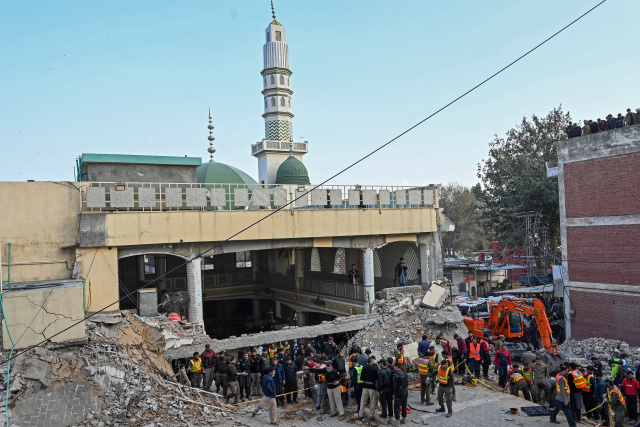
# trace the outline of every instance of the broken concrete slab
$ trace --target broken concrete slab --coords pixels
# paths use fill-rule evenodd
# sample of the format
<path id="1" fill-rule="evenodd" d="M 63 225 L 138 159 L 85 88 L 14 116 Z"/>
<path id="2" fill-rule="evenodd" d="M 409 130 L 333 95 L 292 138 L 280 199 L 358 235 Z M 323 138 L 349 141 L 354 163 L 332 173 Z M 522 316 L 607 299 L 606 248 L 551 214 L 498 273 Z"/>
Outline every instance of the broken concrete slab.
<path id="1" fill-rule="evenodd" d="M 20 369 L 24 378 L 38 381 L 46 386 L 45 380 L 49 363 L 45 361 L 38 359 L 25 358 L 22 362 Z"/>
<path id="2" fill-rule="evenodd" d="M 125 319 L 121 316 L 96 315 L 88 319 L 90 322 L 97 323 L 102 323 L 112 325 L 121 323 L 121 322 Z"/>
<path id="3" fill-rule="evenodd" d="M 449 291 L 445 288 L 435 283 L 433 283 L 427 292 L 422 299 L 421 306 L 428 308 L 437 309 L 441 307 L 444 303 L 446 299 L 449 295 Z"/>

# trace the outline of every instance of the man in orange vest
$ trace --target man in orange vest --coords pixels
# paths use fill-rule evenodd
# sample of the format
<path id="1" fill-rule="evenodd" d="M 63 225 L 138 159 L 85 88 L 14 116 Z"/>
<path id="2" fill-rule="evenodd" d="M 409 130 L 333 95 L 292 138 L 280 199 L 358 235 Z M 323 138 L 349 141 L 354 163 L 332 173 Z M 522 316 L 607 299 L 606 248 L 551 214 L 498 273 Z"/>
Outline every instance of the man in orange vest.
<path id="1" fill-rule="evenodd" d="M 481 346 L 478 337 L 474 336 L 472 339 L 468 349 L 467 358 L 467 364 L 471 372 L 476 378 L 480 378 L 480 369 L 482 358 Z"/>
<path id="2" fill-rule="evenodd" d="M 583 401 L 582 398 L 582 390 L 587 383 L 586 380 L 580 371 L 578 365 L 574 363 L 569 363 L 570 369 L 567 381 L 571 394 L 570 399 L 570 403 L 575 422 L 581 422 L 582 416 Z"/>
<path id="3" fill-rule="evenodd" d="M 421 403 L 429 406 L 433 405 L 430 399 L 430 389 L 431 387 L 429 373 L 430 375 L 430 360 L 428 354 L 425 354 L 420 357 L 418 361 L 418 367 L 420 378 L 420 389 Z"/>
<path id="4" fill-rule="evenodd" d="M 276 356 L 278 352 L 278 350 L 275 343 L 272 343 L 269 348 L 268 351 L 269 355 L 269 359 L 272 361 Z"/>
<path id="5" fill-rule="evenodd" d="M 448 412 L 446 417 L 452 417 L 452 401 L 451 396 L 453 389 L 454 380 L 449 360 L 444 359 L 441 363 L 438 369 L 438 379 L 439 385 L 437 397 L 440 408 L 435 410 L 438 412 L 445 412 L 444 403 L 446 398 L 446 403 Z"/>
<path id="6" fill-rule="evenodd" d="M 568 372 L 568 367 L 565 365 L 560 365 L 560 371 L 556 377 L 556 393 L 557 393 L 554 410 L 550 413 L 550 422 L 556 424 L 560 424 L 556 419 L 558 413 L 561 409 L 563 411 L 568 421 L 569 427 L 576 427 L 570 406 L 570 390 L 568 386 L 566 376 Z"/>
<path id="7" fill-rule="evenodd" d="M 402 366 L 402 370 L 406 372 L 406 370 L 404 358 L 403 343 L 398 343 L 397 348 L 394 352 L 395 362 L 396 364 L 400 364 Z"/>
<path id="8" fill-rule="evenodd" d="M 616 426 L 624 426 L 625 410 L 625 397 L 615 385 L 613 380 L 607 379 L 606 383 L 608 392 L 606 401 L 609 405 L 614 413 L 614 421 Z"/>
<path id="9" fill-rule="evenodd" d="M 535 396 L 533 387 L 534 373 L 532 369 L 529 365 L 528 363 L 523 363 L 523 367 L 521 369 L 522 376 L 525 378 L 529 391 L 529 392 L 533 399 L 534 395 Z"/>

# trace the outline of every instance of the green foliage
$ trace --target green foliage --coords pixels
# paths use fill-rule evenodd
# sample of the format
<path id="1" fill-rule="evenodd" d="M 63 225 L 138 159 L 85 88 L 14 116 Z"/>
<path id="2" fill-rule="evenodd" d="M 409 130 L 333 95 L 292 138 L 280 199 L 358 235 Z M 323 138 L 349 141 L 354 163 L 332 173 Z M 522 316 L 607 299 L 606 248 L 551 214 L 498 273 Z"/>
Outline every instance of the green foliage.
<path id="1" fill-rule="evenodd" d="M 488 234 L 483 225 L 482 210 L 482 204 L 476 197 L 474 193 L 474 188 L 466 187 L 456 183 L 450 183 L 440 188 L 440 207 L 443 208 L 443 212 L 455 225 L 454 231 L 444 233 L 442 237 L 443 251 L 448 255 L 469 256 L 473 252 L 485 248 L 488 243 L 487 234 Z"/>
<path id="2" fill-rule="evenodd" d="M 514 216 L 519 213 L 536 211 L 542 213 L 544 222 L 550 227 L 550 240 L 554 245 L 559 239 L 559 211 L 558 182 L 554 179 L 547 178 L 545 162 L 557 162 L 556 141 L 566 138 L 565 130 L 571 121 L 570 114 L 563 112 L 561 106 L 549 112 L 546 117 L 532 116 L 530 121 L 523 117 L 520 124 L 506 133 L 506 138 L 496 137 L 489 145 L 489 158 L 478 165 L 478 177 L 482 182 L 481 200 L 485 207 L 485 218 L 496 238 L 502 241 L 513 241 L 516 230 L 521 224 L 521 220 Z M 515 239 L 515 244 L 522 243 L 522 235 Z"/>

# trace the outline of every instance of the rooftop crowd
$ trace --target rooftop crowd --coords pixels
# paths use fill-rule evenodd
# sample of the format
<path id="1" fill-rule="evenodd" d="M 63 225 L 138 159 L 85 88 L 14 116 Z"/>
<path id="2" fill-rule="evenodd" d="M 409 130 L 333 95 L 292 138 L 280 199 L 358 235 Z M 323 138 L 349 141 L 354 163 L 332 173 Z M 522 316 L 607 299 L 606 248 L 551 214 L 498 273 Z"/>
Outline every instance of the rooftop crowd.
<path id="1" fill-rule="evenodd" d="M 637 108 L 635 113 L 628 107 L 625 117 L 619 112 L 616 118 L 611 114 L 606 116 L 605 120 L 598 118 L 597 121 L 589 120 L 584 120 L 584 126 L 580 127 L 575 123 L 570 124 L 565 131 L 569 139 L 570 138 L 602 132 L 617 128 L 621 128 L 634 125 L 640 123 L 640 108 Z"/>

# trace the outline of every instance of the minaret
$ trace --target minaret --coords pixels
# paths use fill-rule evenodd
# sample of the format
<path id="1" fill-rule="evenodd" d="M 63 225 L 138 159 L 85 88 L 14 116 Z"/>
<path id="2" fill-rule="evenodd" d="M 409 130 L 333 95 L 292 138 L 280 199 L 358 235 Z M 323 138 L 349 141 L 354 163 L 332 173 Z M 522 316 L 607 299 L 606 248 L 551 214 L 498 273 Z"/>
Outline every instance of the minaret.
<path id="1" fill-rule="evenodd" d="M 291 154 L 302 162 L 302 156 L 308 152 L 308 142 L 293 142 L 292 103 L 291 77 L 292 73 L 289 68 L 288 47 L 286 40 L 285 27 L 277 21 L 272 0 L 271 4 L 273 20 L 265 30 L 266 42 L 263 47 L 263 69 L 261 73 L 263 82 L 263 88 L 262 92 L 264 99 L 265 138 L 261 141 L 252 145 L 252 155 L 258 159 L 259 171 L 259 180 L 261 184 L 274 184 L 278 168 Z M 293 148 L 290 150 L 290 140 Z"/>

